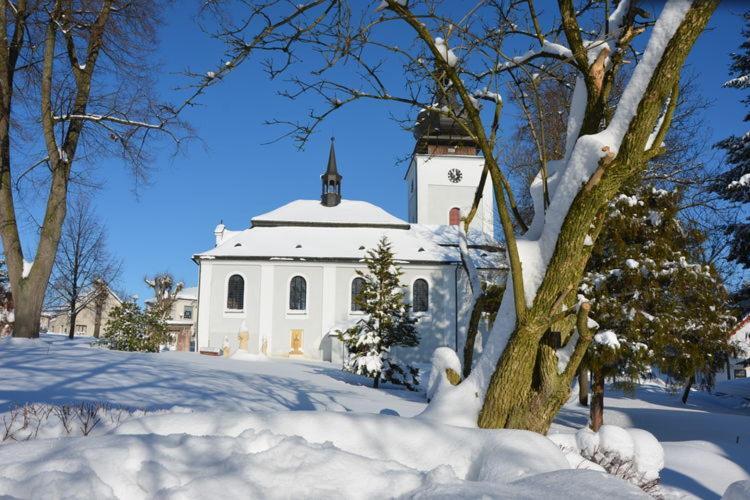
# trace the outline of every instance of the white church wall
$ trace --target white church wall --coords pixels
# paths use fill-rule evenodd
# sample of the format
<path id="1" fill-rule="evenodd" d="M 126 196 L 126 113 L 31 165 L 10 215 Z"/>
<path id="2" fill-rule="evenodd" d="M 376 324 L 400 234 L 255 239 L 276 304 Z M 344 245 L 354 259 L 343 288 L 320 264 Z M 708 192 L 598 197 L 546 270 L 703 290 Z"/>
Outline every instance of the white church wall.
<path id="1" fill-rule="evenodd" d="M 261 266 L 261 277 L 260 286 L 261 292 L 260 296 L 257 345 L 250 344 L 250 349 L 257 353 L 270 351 L 274 321 L 273 320 L 275 278 L 274 278 L 276 266 L 271 263 L 263 263 Z"/>
<path id="2" fill-rule="evenodd" d="M 210 329 L 210 323 L 211 319 L 210 308 L 214 299 L 211 292 L 211 288 L 213 267 L 213 260 L 204 259 L 199 261 L 199 281 L 198 285 L 199 289 L 198 295 L 199 299 L 199 307 L 197 320 L 196 351 L 198 351 L 202 348 L 208 347 L 209 338 L 208 333 Z M 200 309 L 204 310 L 202 315 Z"/>
<path id="3" fill-rule="evenodd" d="M 270 355 L 287 356 L 291 348 L 291 332 L 295 329 L 303 330 L 303 351 L 306 357 L 327 360 L 341 366 L 343 350 L 338 340 L 326 337 L 332 327 L 353 324 L 363 315 L 350 309 L 351 283 L 356 276 L 357 269 L 366 270 L 365 265 L 356 263 L 330 263 L 310 262 L 202 260 L 200 276 L 200 307 L 198 319 L 198 348 L 219 349 L 227 337 L 232 350 L 239 348 L 237 336 L 243 320 L 249 330 L 251 351 L 260 352 L 264 338 Z M 428 362 L 435 348 L 442 346 L 456 347 L 456 318 L 459 322 L 458 334 L 459 348 L 463 346 L 465 313 L 462 309 L 467 297 L 460 277 L 458 301 L 456 294 L 456 265 L 418 265 L 404 264 L 402 279 L 406 300 L 412 302 L 411 288 L 417 278 L 427 279 L 429 286 L 429 311 L 425 314 L 420 312 L 417 327 L 421 339 L 419 348 L 397 349 L 393 352 L 406 362 Z M 241 274 L 245 280 L 245 302 L 243 311 L 227 311 L 226 306 L 227 283 L 232 274 Z M 289 285 L 292 277 L 302 275 L 307 280 L 307 309 L 305 313 L 289 311 Z M 457 317 L 455 308 L 458 303 L 460 309 Z"/>
<path id="4" fill-rule="evenodd" d="M 261 263 L 249 261 L 239 261 L 206 260 L 202 261 L 200 293 L 201 303 L 199 315 L 199 348 L 221 349 L 225 336 L 233 350 L 239 347 L 238 337 L 243 321 L 250 332 L 250 345 L 257 346 L 259 337 Z M 227 286 L 230 276 L 238 274 L 244 278 L 244 302 L 242 310 L 227 310 Z M 202 303 L 209 297 L 207 307 Z"/>
<path id="5" fill-rule="evenodd" d="M 420 338 L 420 345 L 416 348 L 394 348 L 393 353 L 399 360 L 409 363 L 428 363 L 436 347 L 448 346 L 455 349 L 456 345 L 457 328 L 456 305 L 464 299 L 456 296 L 456 265 L 423 266 L 413 265 L 406 265 L 402 267 L 404 273 L 401 279 L 406 286 L 405 295 L 408 302 L 412 302 L 412 288 L 414 281 L 420 278 L 427 280 L 429 287 L 429 305 L 427 313 L 415 313 L 418 319 L 417 328 Z"/>
<path id="6" fill-rule="evenodd" d="M 291 341 L 292 335 L 292 330 L 303 330 L 303 340 L 302 350 L 305 355 L 314 358 L 319 358 L 320 341 L 322 337 L 321 332 L 323 297 L 323 266 L 318 263 L 304 264 L 296 262 L 276 264 L 274 279 L 273 302 L 273 328 L 271 345 L 268 352 L 275 355 L 287 355 L 292 349 Z M 291 279 L 296 276 L 301 276 L 306 279 L 307 289 L 306 311 L 293 311 L 289 309 L 290 287 Z"/>
<path id="7" fill-rule="evenodd" d="M 476 156 L 448 155 L 415 155 L 405 177 L 409 187 L 409 221 L 425 224 L 447 224 L 450 209 L 458 206 L 464 215 L 472 205 L 475 191 L 479 183 L 484 164 L 484 157 Z M 491 182 L 487 181 L 485 185 L 482 201 L 479 210 L 482 216 L 476 216 L 471 226 L 493 236 L 494 220 L 494 195 Z M 458 169 L 461 173 L 461 181 L 454 183 L 449 180 L 448 172 L 453 169 Z M 412 182 L 416 187 L 411 191 Z"/>
<path id="8" fill-rule="evenodd" d="M 430 188 L 430 193 L 427 210 L 427 220 L 440 222 L 431 222 L 432 224 L 437 223 L 446 225 L 449 224 L 449 215 L 451 208 L 459 208 L 462 216 L 466 215 L 470 210 L 472 205 L 476 187 L 472 186 L 462 186 L 432 185 Z M 481 227 L 481 223 L 485 219 L 486 215 L 483 205 L 480 205 L 472 222 L 472 227 Z"/>

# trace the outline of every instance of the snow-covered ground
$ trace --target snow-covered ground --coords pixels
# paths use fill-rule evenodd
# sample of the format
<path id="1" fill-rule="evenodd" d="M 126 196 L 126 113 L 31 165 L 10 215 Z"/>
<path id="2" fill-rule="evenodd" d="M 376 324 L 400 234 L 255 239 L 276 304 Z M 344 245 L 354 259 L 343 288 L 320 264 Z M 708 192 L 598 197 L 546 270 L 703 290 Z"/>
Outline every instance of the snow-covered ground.
<path id="1" fill-rule="evenodd" d="M 63 403 L 86 400 L 150 410 L 124 417 L 118 425 L 103 423 L 89 436 L 0 443 L 0 496 L 99 498 L 200 498 L 214 496 L 218 490 L 226 497 L 320 498 L 424 497 L 579 498 L 639 498 L 641 490 L 600 472 L 570 469 L 563 453 L 547 438 L 523 431 L 493 431 L 459 428 L 413 417 L 425 407 L 424 394 L 395 389 L 372 390 L 367 379 L 343 373 L 330 364 L 295 360 L 235 360 L 184 353 L 132 354 L 89 348 L 86 340 L 67 341 L 64 337 L 46 336 L 36 341 L 0 339 L 0 424 L 14 405 L 35 402 Z M 613 424 L 645 428 L 665 442 L 666 468 L 661 474 L 671 496 L 686 492 L 702 498 L 718 498 L 732 481 L 749 478 L 750 456 L 744 440 L 749 439 L 750 412 L 742 407 L 745 399 L 694 393 L 687 408 L 660 387 L 639 388 L 637 400 L 612 392 L 607 399 L 606 421 Z M 554 432 L 570 432 L 586 425 L 586 410 L 571 403 L 564 409 L 554 427 Z M 59 424 L 38 436 L 50 437 L 63 434 Z"/>
<path id="2" fill-rule="evenodd" d="M 719 498 L 733 481 L 750 479 L 750 403 L 742 397 L 714 395 L 697 391 L 691 393 L 686 406 L 680 402 L 681 393 L 671 393 L 659 384 L 639 386 L 634 395 L 625 395 L 621 391 L 609 390 L 605 399 L 605 423 L 648 430 L 658 438 L 665 450 L 665 467 L 661 472 L 662 484 L 670 487 L 676 495 L 681 492 L 706 499 Z M 586 425 L 588 409 L 578 406 L 575 398 L 560 412 L 550 432 L 571 432 Z M 720 384 L 716 391 L 726 390 L 735 382 Z M 750 385 L 746 385 L 748 397 L 750 395 Z"/>
<path id="3" fill-rule="evenodd" d="M 344 372 L 329 363 L 283 360 L 271 362 L 256 362 L 197 355 L 193 353 L 169 352 L 154 354 L 117 352 L 87 347 L 91 339 L 77 339 L 70 343 L 65 336 L 46 335 L 36 341 L 3 339 L 0 350 L 0 412 L 8 411 L 10 405 L 28 402 L 66 402 L 75 400 L 106 401 L 129 407 L 149 410 L 182 407 L 198 410 L 262 411 L 277 410 L 319 410 L 397 413 L 403 416 L 413 416 L 424 408 L 424 395 L 396 389 L 372 390 L 368 379 Z"/>

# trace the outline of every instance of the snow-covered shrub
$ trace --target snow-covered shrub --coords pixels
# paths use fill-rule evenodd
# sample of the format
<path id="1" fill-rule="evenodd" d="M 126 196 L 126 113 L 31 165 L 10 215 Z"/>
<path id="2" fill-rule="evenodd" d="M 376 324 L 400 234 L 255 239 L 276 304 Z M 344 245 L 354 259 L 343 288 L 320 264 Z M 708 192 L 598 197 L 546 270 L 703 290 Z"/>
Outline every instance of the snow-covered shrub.
<path id="1" fill-rule="evenodd" d="M 114 308 L 110 314 L 105 330 L 104 337 L 109 340 L 110 347 L 114 350 L 148 352 L 158 352 L 162 345 L 170 343 L 171 337 L 167 329 L 166 322 L 157 309 L 149 308 L 142 310 L 135 302 L 126 301 Z"/>
<path id="2" fill-rule="evenodd" d="M 82 402 L 78 403 L 56 405 L 40 403 L 33 403 L 15 407 L 1 416 L 0 443 L 69 436 L 87 436 L 96 431 L 101 433 L 106 432 L 116 427 L 127 418 L 145 415 L 145 411 L 119 407 L 115 407 L 105 402 Z"/>
<path id="3" fill-rule="evenodd" d="M 407 364 L 403 367 L 398 363 L 390 358 L 386 358 L 383 363 L 383 368 L 381 374 L 384 381 L 398 385 L 402 385 L 409 390 L 416 391 L 420 382 L 420 371 L 418 367 Z"/>
<path id="4" fill-rule="evenodd" d="M 461 363 L 455 351 L 448 347 L 438 347 L 434 352 L 431 361 L 431 367 L 427 387 L 427 399 L 429 402 L 444 384 L 451 385 L 455 385 L 456 380 L 451 381 L 448 377 L 448 370 L 452 371 L 458 378 L 462 372 Z"/>
<path id="5" fill-rule="evenodd" d="M 656 438 L 650 433 L 641 429 L 627 429 L 612 425 L 603 425 L 597 433 L 588 428 L 580 429 L 575 435 L 553 434 L 548 437 L 562 449 L 572 467 L 605 471 L 631 483 L 650 493 L 655 492 L 659 482 L 659 474 L 664 465 L 664 450 Z"/>

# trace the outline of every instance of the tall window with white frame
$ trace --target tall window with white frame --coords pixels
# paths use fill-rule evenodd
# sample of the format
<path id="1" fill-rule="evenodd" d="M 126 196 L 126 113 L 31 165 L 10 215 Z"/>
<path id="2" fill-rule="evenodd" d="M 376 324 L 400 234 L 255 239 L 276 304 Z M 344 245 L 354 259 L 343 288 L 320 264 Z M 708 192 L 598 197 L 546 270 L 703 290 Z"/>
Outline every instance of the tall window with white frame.
<path id="1" fill-rule="evenodd" d="M 429 309 L 429 285 L 425 279 L 420 278 L 415 280 L 412 287 L 412 308 L 413 312 L 426 313 Z"/>
<path id="2" fill-rule="evenodd" d="M 363 310 L 362 306 L 357 302 L 357 298 L 361 293 L 365 283 L 365 280 L 361 277 L 357 277 L 352 280 L 351 287 L 350 310 L 352 312 L 362 312 Z"/>
<path id="3" fill-rule="evenodd" d="M 244 278 L 236 273 L 229 278 L 227 288 L 227 302 L 226 306 L 228 310 L 242 310 L 244 307 Z"/>
<path id="4" fill-rule="evenodd" d="M 301 276 L 294 276 L 290 282 L 289 289 L 289 310 L 299 312 L 306 311 L 307 285 L 305 278 Z"/>

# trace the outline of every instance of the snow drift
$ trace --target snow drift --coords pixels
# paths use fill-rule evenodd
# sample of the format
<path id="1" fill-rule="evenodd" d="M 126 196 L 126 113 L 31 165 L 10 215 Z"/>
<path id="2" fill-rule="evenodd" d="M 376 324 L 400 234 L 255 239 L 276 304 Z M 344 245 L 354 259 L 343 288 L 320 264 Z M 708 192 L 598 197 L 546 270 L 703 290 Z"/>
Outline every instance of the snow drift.
<path id="1" fill-rule="evenodd" d="M 225 498 L 336 498 L 433 497 L 456 498 L 481 496 L 527 498 L 553 495 L 557 498 L 603 497 L 616 498 L 641 498 L 645 495 L 638 489 L 605 473 L 571 469 L 559 448 L 544 436 L 525 431 L 464 429 L 421 420 L 382 415 L 303 411 L 247 414 L 235 412 L 163 413 L 130 419 L 108 435 L 33 441 L 0 446 L 0 494 L 18 497 L 133 498 L 211 498 L 219 492 Z"/>

